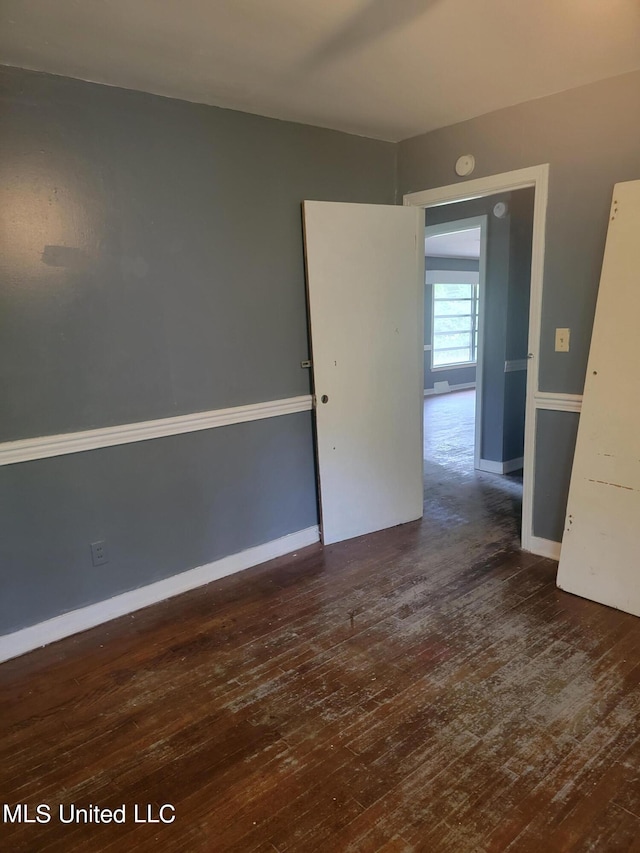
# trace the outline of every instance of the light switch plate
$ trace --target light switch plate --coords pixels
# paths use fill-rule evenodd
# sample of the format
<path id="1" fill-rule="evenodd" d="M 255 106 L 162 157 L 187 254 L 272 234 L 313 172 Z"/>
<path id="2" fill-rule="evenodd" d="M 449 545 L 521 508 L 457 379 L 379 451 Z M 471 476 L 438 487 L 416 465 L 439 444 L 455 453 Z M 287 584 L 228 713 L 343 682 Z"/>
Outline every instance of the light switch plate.
<path id="1" fill-rule="evenodd" d="M 569 352 L 570 344 L 570 328 L 556 328 L 555 339 L 555 352 Z"/>

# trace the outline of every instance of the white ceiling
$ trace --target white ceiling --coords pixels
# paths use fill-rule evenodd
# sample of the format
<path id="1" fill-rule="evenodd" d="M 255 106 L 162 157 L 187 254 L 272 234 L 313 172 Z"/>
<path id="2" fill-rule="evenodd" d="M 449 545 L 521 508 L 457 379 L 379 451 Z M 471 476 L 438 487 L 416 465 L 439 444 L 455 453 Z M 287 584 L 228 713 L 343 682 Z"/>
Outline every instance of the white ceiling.
<path id="1" fill-rule="evenodd" d="M 29 0 L 0 0 L 0 63 L 38 70 L 303 122 L 395 141 L 500 108 L 640 68 L 640 3 L 636 0 L 398 0 Z"/>
<path id="2" fill-rule="evenodd" d="M 478 259 L 480 255 L 480 227 L 471 229 L 429 237 L 425 238 L 425 254 L 430 256 L 460 258 Z"/>

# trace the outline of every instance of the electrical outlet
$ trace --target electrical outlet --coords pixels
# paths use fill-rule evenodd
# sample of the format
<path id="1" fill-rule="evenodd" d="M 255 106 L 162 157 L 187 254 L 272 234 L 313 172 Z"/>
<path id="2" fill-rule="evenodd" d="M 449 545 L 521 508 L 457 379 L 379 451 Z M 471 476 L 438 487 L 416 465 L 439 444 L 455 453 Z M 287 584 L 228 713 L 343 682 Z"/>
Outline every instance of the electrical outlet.
<path id="1" fill-rule="evenodd" d="M 108 562 L 108 556 L 106 546 L 106 540 L 101 540 L 90 544 L 93 567 L 94 566 L 99 566 Z"/>
<path id="2" fill-rule="evenodd" d="M 570 328 L 556 328 L 555 339 L 555 352 L 569 352 L 570 344 Z"/>

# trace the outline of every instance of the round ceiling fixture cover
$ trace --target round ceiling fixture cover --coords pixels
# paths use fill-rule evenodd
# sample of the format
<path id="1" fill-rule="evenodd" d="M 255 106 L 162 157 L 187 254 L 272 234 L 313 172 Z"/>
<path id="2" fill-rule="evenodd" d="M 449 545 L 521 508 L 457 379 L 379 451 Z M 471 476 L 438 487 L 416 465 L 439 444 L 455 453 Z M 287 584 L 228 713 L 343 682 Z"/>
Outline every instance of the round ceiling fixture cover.
<path id="1" fill-rule="evenodd" d="M 459 157 L 455 165 L 455 170 L 458 175 L 462 177 L 470 175 L 473 171 L 475 167 L 475 159 L 473 155 L 467 154 Z"/>

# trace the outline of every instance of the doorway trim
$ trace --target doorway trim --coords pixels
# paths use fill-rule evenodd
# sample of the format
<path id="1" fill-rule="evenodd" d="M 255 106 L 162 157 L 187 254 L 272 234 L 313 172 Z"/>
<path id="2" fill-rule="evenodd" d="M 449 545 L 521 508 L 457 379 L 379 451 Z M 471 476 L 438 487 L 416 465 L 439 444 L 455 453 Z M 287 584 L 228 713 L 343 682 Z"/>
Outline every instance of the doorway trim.
<path id="1" fill-rule="evenodd" d="M 425 227 L 425 242 L 428 237 L 480 228 L 480 247 L 478 277 L 479 291 L 479 303 L 475 392 L 474 441 L 474 468 L 482 470 L 481 447 L 483 356 L 484 358 L 484 314 L 486 278 L 487 228 L 487 214 L 461 219 Z M 432 339 L 433 337 L 433 310 L 432 312 Z"/>
<path id="2" fill-rule="evenodd" d="M 405 194 L 403 198 L 404 206 L 433 207 L 530 187 L 534 187 L 534 206 L 528 344 L 528 364 L 526 388 L 525 430 L 523 468 L 522 535 L 522 549 L 541 554 L 543 541 L 533 536 L 533 499 L 534 491 L 536 411 L 542 401 L 539 389 L 539 361 L 545 242 L 546 216 L 548 197 L 549 163 L 426 190 Z M 549 556 L 545 550 L 542 556 Z"/>

